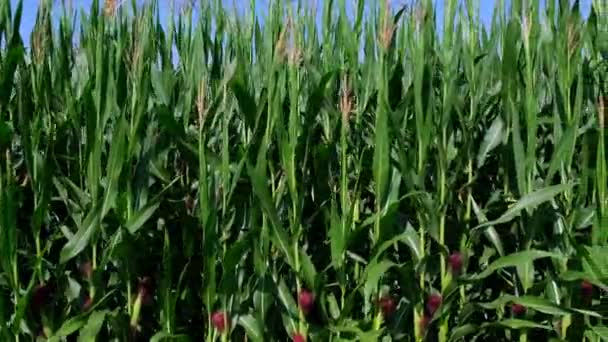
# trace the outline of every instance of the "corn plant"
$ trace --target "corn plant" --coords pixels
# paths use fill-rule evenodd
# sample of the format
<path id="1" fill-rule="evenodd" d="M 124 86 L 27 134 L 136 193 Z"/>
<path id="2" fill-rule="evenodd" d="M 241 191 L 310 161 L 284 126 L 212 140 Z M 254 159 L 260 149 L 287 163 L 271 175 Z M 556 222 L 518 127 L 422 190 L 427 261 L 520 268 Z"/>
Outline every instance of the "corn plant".
<path id="1" fill-rule="evenodd" d="M 497 1 L 490 25 L 481 23 L 478 0 L 444 0 L 442 18 L 431 0 L 415 0 L 400 8 L 385 1 L 271 1 L 265 9 L 252 0 L 241 14 L 218 1 L 173 3 L 170 14 L 161 16 L 158 1 L 94 1 L 88 11 L 67 1 L 41 0 L 27 47 L 21 34 L 23 2 L 0 1 L 0 336 L 3 341 L 482 341 L 603 341 L 608 339 L 608 175 L 606 126 L 608 33 L 606 1 L 593 0 L 589 16 L 583 17 L 576 1 Z"/>

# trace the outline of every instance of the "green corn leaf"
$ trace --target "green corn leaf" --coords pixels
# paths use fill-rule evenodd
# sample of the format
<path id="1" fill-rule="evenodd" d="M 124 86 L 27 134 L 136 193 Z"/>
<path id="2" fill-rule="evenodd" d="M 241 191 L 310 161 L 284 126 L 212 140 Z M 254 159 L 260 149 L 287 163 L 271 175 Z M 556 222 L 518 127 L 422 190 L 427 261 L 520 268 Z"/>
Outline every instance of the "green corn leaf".
<path id="1" fill-rule="evenodd" d="M 13 130 L 11 126 L 6 122 L 2 120 L 0 120 L 0 148 L 4 150 L 5 149 L 9 147 L 12 142 L 13 138 Z"/>
<path id="2" fill-rule="evenodd" d="M 125 225 L 125 227 L 131 234 L 135 234 L 138 230 L 142 228 L 145 223 L 152 217 L 160 205 L 160 200 L 155 200 L 147 204 L 133 215 Z"/>
<path id="3" fill-rule="evenodd" d="M 158 332 L 150 338 L 150 342 L 162 342 L 167 341 L 184 342 L 188 342 L 192 340 L 185 334 L 174 335 L 164 332 Z"/>
<path id="4" fill-rule="evenodd" d="M 514 296 L 507 297 L 513 302 L 522 305 L 527 308 L 533 309 L 540 312 L 550 315 L 565 315 L 570 314 L 570 311 L 561 308 L 557 305 L 545 299 L 540 297 L 530 296 L 522 296 L 518 297 Z"/>
<path id="5" fill-rule="evenodd" d="M 158 97 L 162 104 L 166 105 L 170 105 L 170 92 L 172 87 L 171 82 L 171 75 L 169 74 L 170 70 L 161 71 L 154 67 L 151 71 L 151 79 L 153 87 L 157 97 Z"/>
<path id="6" fill-rule="evenodd" d="M 346 240 L 344 228 L 337 209 L 335 202 L 332 201 L 330 216 L 330 226 L 329 233 L 331 252 L 333 266 L 338 268 L 342 266 L 344 260 L 344 256 L 346 247 Z"/>
<path id="7" fill-rule="evenodd" d="M 252 315 L 248 314 L 249 315 L 239 316 L 238 324 L 243 327 L 247 334 L 247 337 L 252 341 L 256 342 L 260 342 L 264 341 L 263 337 L 262 330 L 259 323 Z"/>
<path id="8" fill-rule="evenodd" d="M 13 333 L 17 333 L 19 330 L 29 307 L 29 302 L 31 298 L 32 290 L 36 283 L 36 277 L 31 277 L 26 290 L 28 295 L 23 295 L 18 297 L 17 308 L 13 321 L 17 323 L 13 325 L 12 330 Z"/>
<path id="9" fill-rule="evenodd" d="M 583 269 L 587 274 L 592 275 L 592 279 L 599 280 L 604 280 L 608 279 L 608 246 L 585 246 L 585 254 L 582 259 L 583 263 Z"/>
<path id="10" fill-rule="evenodd" d="M 492 226 L 488 226 L 483 230 L 484 234 L 493 245 L 501 256 L 505 255 L 503 244 L 501 239 L 496 229 Z M 471 198 L 472 207 L 477 217 L 478 222 L 481 224 L 488 222 L 487 218 L 475 200 Z"/>
<path id="11" fill-rule="evenodd" d="M 594 336 L 601 338 L 601 341 L 607 342 L 608 340 L 608 327 L 600 326 L 594 326 L 590 328 L 590 330 Z"/>
<path id="12" fill-rule="evenodd" d="M 534 280 L 535 270 L 533 261 L 528 260 L 516 266 L 517 274 L 523 289 L 526 293 L 532 286 Z"/>
<path id="13" fill-rule="evenodd" d="M 112 137 L 112 142 L 108 159 L 109 159 L 106 172 L 107 176 L 107 185 L 102 208 L 101 216 L 104 217 L 113 205 L 118 194 L 118 180 L 123 167 L 123 164 L 126 158 L 125 152 L 126 141 L 125 143 L 125 138 L 127 130 L 127 122 L 123 118 L 116 127 L 115 131 Z"/>
<path id="14" fill-rule="evenodd" d="M 514 319 L 510 318 L 508 319 L 504 319 L 499 321 L 495 323 L 491 323 L 484 326 L 491 327 L 502 327 L 510 329 L 518 330 L 523 329 L 537 329 L 550 330 L 553 328 L 550 326 L 537 323 L 532 321 L 519 319 Z"/>
<path id="15" fill-rule="evenodd" d="M 378 113 L 376 118 L 375 137 L 375 143 L 373 163 L 373 172 L 375 184 L 377 205 L 381 208 L 384 207 L 384 202 L 388 193 L 388 188 L 390 177 L 390 150 L 390 144 L 388 126 L 387 113 Z"/>
<path id="16" fill-rule="evenodd" d="M 72 318 L 65 321 L 62 325 L 55 333 L 51 339 L 57 341 L 61 341 L 61 339 L 66 337 L 81 329 L 87 322 L 86 316 L 77 316 Z"/>
<path id="17" fill-rule="evenodd" d="M 487 131 L 485 135 L 477 155 L 477 167 L 481 167 L 484 165 L 487 155 L 500 144 L 503 139 L 504 129 L 505 124 L 501 116 L 497 116 L 492 123 L 490 127 Z"/>
<path id="18" fill-rule="evenodd" d="M 385 328 L 373 331 L 364 331 L 357 327 L 353 326 L 338 326 L 336 327 L 332 327 L 332 331 L 344 333 L 350 333 L 354 334 L 358 337 L 359 341 L 366 342 L 378 341 L 379 338 L 382 334 Z"/>
<path id="19" fill-rule="evenodd" d="M 513 156 L 515 167 L 515 171 L 518 191 L 520 195 L 525 196 L 528 192 L 526 176 L 527 178 L 527 170 L 529 166 L 526 163 L 524 144 L 521 137 L 520 114 L 512 100 L 509 100 L 510 108 L 512 115 L 511 114 L 512 124 L 511 130 L 512 140 Z"/>
<path id="20" fill-rule="evenodd" d="M 296 322 L 298 315 L 298 307 L 295 301 L 284 280 L 282 278 L 277 285 L 278 294 L 278 298 L 287 311 L 286 318 L 294 331 L 296 330 Z"/>
<path id="21" fill-rule="evenodd" d="M 333 293 L 329 293 L 327 297 L 327 301 L 328 309 L 329 313 L 332 318 L 332 319 L 336 320 L 339 318 L 340 314 L 340 309 L 336 298 Z"/>
<path id="22" fill-rule="evenodd" d="M 566 130 L 559 141 L 551 159 L 545 180 L 545 185 L 550 184 L 556 172 L 563 166 L 570 161 L 575 145 L 577 127 L 570 125 Z"/>
<path id="23" fill-rule="evenodd" d="M 309 288 L 315 288 L 315 281 L 317 277 L 317 272 L 310 256 L 301 248 L 299 255 L 299 259 L 301 266 L 301 273 L 304 280 L 306 284 Z"/>
<path id="24" fill-rule="evenodd" d="M 493 262 L 482 272 L 477 274 L 470 277 L 470 280 L 475 280 L 482 279 L 487 277 L 496 271 L 508 267 L 515 267 L 520 265 L 524 263 L 543 258 L 551 258 L 562 259 L 565 257 L 560 254 L 537 250 L 530 250 L 514 253 L 501 257 Z"/>
<path id="25" fill-rule="evenodd" d="M 562 280 L 571 282 L 572 281 L 587 279 L 590 277 L 587 273 L 578 271 L 567 270 L 567 271 L 562 272 L 559 276 Z"/>
<path id="26" fill-rule="evenodd" d="M 278 215 L 265 181 L 265 170 L 262 169 L 266 163 L 261 163 L 253 169 L 250 165 L 248 168 L 249 173 L 252 183 L 253 189 L 265 214 L 269 217 L 273 231 L 274 241 L 279 249 L 281 250 L 287 259 L 288 265 L 294 266 L 292 246 L 290 242 L 286 231 L 283 227 Z"/>
<path id="27" fill-rule="evenodd" d="M 412 254 L 417 261 L 421 260 L 422 256 L 422 252 L 420 248 L 419 236 L 409 222 L 407 222 L 405 231 L 389 240 L 382 243 L 377 249 L 374 254 L 373 261 L 377 261 L 379 257 L 381 257 L 382 253 L 392 246 L 399 242 L 405 243 L 409 247 Z"/>
<path id="28" fill-rule="evenodd" d="M 454 329 L 451 334 L 450 337 L 449 341 L 460 341 L 467 336 L 479 332 L 479 326 L 474 324 L 465 324 Z"/>
<path id="29" fill-rule="evenodd" d="M 2 66 L 3 72 L 0 76 L 0 104 L 5 109 L 9 99 L 9 98 L 12 93 L 14 78 L 18 65 L 23 61 L 25 52 L 23 47 L 20 42 L 20 36 L 19 38 L 18 30 L 12 38 L 7 55 L 3 61 L 4 62 Z M 18 9 L 18 15 L 20 16 L 22 6 L 20 1 L 20 5 Z"/>
<path id="30" fill-rule="evenodd" d="M 382 260 L 378 262 L 371 263 L 367 266 L 365 270 L 364 281 L 364 288 L 366 297 L 368 297 L 376 292 L 378 288 L 378 284 L 381 278 L 388 270 L 397 265 L 389 260 Z"/>
<path id="31" fill-rule="evenodd" d="M 83 251 L 88 245 L 91 238 L 99 231 L 101 223 L 101 208 L 98 207 L 91 210 L 74 236 L 65 244 L 60 253 L 60 263 L 65 263 L 73 258 Z"/>
<path id="32" fill-rule="evenodd" d="M 240 112 L 244 114 L 245 122 L 251 129 L 255 126 L 257 110 L 256 111 L 257 106 L 254 98 L 248 91 L 245 85 L 241 81 L 236 78 L 234 78 L 230 84 L 231 89 L 235 96 L 238 102 L 240 108 Z"/>
<path id="33" fill-rule="evenodd" d="M 102 311 L 95 311 L 90 315 L 88 320 L 86 324 L 80 331 L 78 339 L 79 342 L 95 342 L 100 331 L 103 326 L 105 320 L 106 314 L 109 312 L 104 310 Z"/>
<path id="34" fill-rule="evenodd" d="M 417 233 L 412 226 L 408 222 L 406 230 L 403 234 L 404 241 L 417 261 L 421 260 L 423 256 L 423 252 L 420 248 L 420 238 Z"/>
<path id="35" fill-rule="evenodd" d="M 572 188 L 572 184 L 563 184 L 546 187 L 525 195 L 521 198 L 502 215 L 498 219 L 486 222 L 478 225 L 473 229 L 478 229 L 508 222 L 520 215 L 522 210 L 528 209 L 528 210 L 538 206 L 552 199 L 559 194 Z"/>

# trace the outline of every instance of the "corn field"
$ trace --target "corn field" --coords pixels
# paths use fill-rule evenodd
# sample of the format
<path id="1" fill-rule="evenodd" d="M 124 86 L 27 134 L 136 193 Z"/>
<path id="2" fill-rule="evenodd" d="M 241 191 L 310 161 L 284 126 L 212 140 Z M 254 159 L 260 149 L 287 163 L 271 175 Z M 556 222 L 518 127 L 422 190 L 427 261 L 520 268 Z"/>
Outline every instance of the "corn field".
<path id="1" fill-rule="evenodd" d="M 409 1 L 401 8 L 384 1 L 299 1 L 270 1 L 263 21 L 255 0 L 241 14 L 221 6 L 221 0 L 177 3 L 162 21 L 158 1 L 96 1 L 85 11 L 65 1 L 41 0 L 37 10 L 1 0 L 0 13 L 0 341 L 364 341 L 608 341 L 608 113 L 608 2 L 592 0 L 590 15 L 582 16 L 578 1 L 497 1 L 490 25 L 484 25 L 479 16 L 479 0 L 445 0 L 441 18 L 432 0 Z M 27 46 L 20 32 L 23 11 L 38 11 Z"/>

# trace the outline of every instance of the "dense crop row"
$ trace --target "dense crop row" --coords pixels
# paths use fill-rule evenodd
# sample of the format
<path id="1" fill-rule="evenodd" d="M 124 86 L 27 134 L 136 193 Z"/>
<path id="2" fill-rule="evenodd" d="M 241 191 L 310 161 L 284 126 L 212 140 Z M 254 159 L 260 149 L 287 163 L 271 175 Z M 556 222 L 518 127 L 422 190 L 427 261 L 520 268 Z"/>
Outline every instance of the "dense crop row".
<path id="1" fill-rule="evenodd" d="M 274 1 L 262 26 L 254 4 L 238 17 L 213 1 L 175 7 L 176 20 L 161 23 L 157 2 L 94 2 L 89 12 L 74 12 L 69 5 L 40 1 L 36 25 L 25 48 L 19 29 L 24 7 L 0 0 L 0 341 L 60 340 L 99 341 L 217 341 L 474 341 L 607 341 L 608 231 L 608 186 L 606 129 L 608 22 L 605 0 L 594 0 L 588 18 L 567 1 L 512 1 L 508 8 L 499 0 L 490 26 L 480 24 L 476 0 L 444 0 L 443 32 L 439 31 L 432 1 L 412 1 L 405 9 L 355 0 L 352 15 L 347 15 L 346 0 L 324 1 L 317 9 L 308 2 Z"/>

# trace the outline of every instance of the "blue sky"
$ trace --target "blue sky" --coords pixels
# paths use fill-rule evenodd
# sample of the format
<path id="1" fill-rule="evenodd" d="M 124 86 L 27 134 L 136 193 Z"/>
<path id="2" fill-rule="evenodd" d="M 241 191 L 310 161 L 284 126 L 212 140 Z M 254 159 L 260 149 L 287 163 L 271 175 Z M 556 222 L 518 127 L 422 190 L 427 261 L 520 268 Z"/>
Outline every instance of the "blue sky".
<path id="1" fill-rule="evenodd" d="M 21 29 L 21 33 L 27 46 L 29 42 L 29 36 L 35 21 L 38 3 L 42 0 L 24 0 L 24 8 Z M 480 6 L 480 17 L 483 22 L 487 24 L 491 21 L 491 18 L 496 1 L 494 0 L 479 0 Z M 92 0 L 71 0 L 74 5 L 82 7 L 86 9 L 90 8 Z M 164 14 L 168 15 L 170 0 L 159 0 L 161 11 L 161 15 Z M 231 8 L 234 3 L 248 4 L 249 0 L 224 0 L 225 5 Z M 438 18 L 441 18 L 444 0 L 436 0 L 435 2 L 438 13 Z M 584 14 L 589 11 L 591 0 L 582 0 L 580 1 Z M 269 0 L 257 0 L 260 8 L 264 8 Z M 403 0 L 393 0 L 392 2 L 395 4 L 403 3 Z M 9 0 L 14 7 L 18 0 Z M 53 0 L 59 4 L 62 0 Z M 317 3 L 322 3 L 323 0 L 317 0 Z M 542 5 L 546 0 L 540 0 Z M 437 23 L 441 26 L 441 22 Z M 141 2 L 143 0 L 137 0 Z"/>
<path id="2" fill-rule="evenodd" d="M 21 32 L 24 40 L 27 46 L 29 40 L 29 35 L 35 22 L 37 7 L 40 0 L 24 0 L 24 8 L 21 27 Z M 494 0 L 480 0 L 480 15 L 482 19 L 487 22 L 491 21 L 491 16 L 495 2 Z M 161 15 L 164 14 L 168 15 L 170 11 L 170 0 L 159 0 Z M 85 9 L 89 9 L 93 0 L 72 0 L 72 2 L 75 6 L 79 6 Z M 242 4 L 248 8 L 249 0 L 224 0 L 226 7 L 232 8 L 234 3 Z M 267 5 L 269 0 L 257 0 L 257 6 L 264 9 Z M 437 10 L 441 12 L 443 8 L 443 0 L 437 0 L 436 2 Z M 403 0 L 394 0 L 393 3 L 396 4 L 403 3 Z M 10 0 L 13 7 L 17 2 L 17 0 Z M 61 0 L 54 0 L 55 3 L 61 4 Z M 318 5 L 324 0 L 317 0 Z M 181 0 L 176 0 L 177 4 Z M 241 8 L 241 13 L 245 9 Z M 100 0 L 101 4 L 104 0 Z M 351 4 L 351 1 L 346 2 Z M 141 2 L 143 0 L 137 0 Z M 57 6 L 58 9 L 60 5 Z"/>

